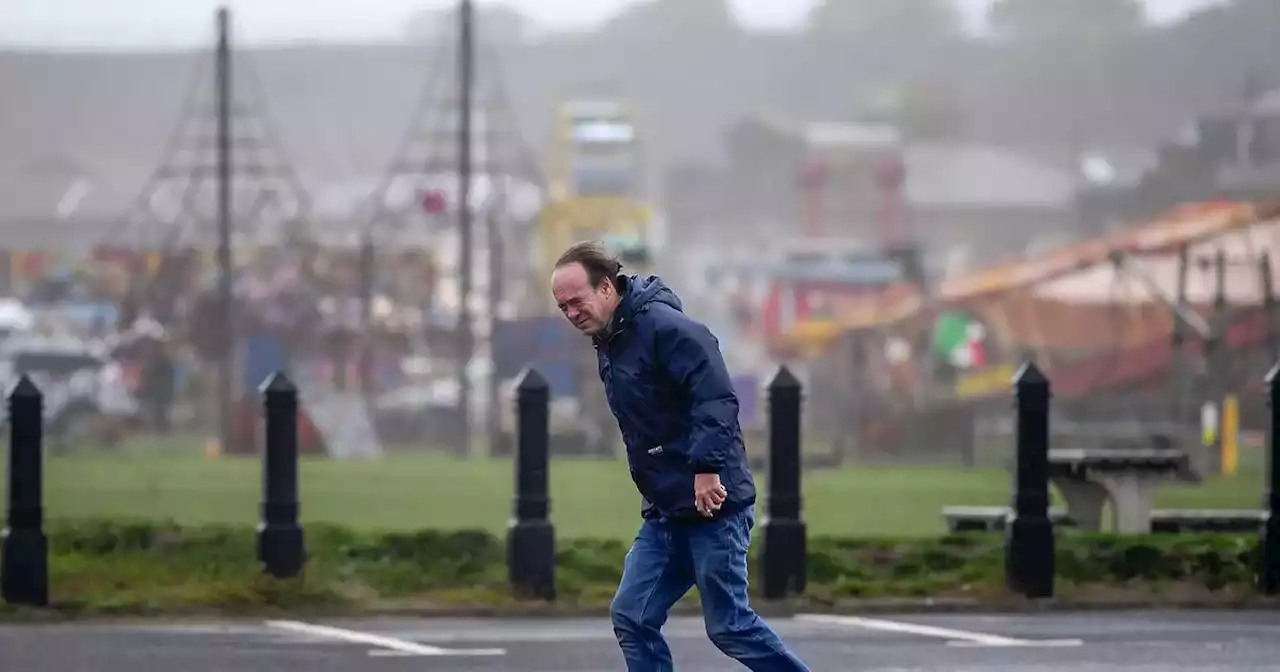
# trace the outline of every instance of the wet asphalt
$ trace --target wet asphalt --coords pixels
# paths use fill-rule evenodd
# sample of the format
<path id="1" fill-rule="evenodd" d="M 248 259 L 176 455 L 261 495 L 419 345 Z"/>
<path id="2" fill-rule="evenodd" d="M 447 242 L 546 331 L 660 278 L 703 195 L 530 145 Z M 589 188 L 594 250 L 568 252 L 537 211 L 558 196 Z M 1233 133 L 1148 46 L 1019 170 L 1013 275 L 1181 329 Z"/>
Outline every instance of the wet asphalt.
<path id="1" fill-rule="evenodd" d="M 219 620 L 31 625 L 0 625 L 0 670 L 43 672 L 141 672 L 145 669 L 187 672 L 383 672 L 585 672 L 625 670 L 606 619 L 443 619 L 375 618 L 371 619 L 290 621 Z M 805 616 L 769 619 L 785 640 L 815 670 L 882 672 L 983 671 L 1056 672 L 1110 670 L 1157 672 L 1280 670 L 1280 612 L 1258 611 L 1121 612 L 982 615 L 965 614 L 846 617 Z M 676 658 L 676 669 L 703 672 L 747 669 L 724 656 L 708 642 L 700 619 L 673 618 L 665 629 Z"/>

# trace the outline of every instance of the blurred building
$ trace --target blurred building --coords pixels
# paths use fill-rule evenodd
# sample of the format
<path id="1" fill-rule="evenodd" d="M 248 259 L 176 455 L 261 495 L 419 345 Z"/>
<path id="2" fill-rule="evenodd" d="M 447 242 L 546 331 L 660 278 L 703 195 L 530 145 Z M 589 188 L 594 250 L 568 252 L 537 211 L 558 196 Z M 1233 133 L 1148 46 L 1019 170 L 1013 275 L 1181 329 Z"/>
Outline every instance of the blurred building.
<path id="1" fill-rule="evenodd" d="M 686 189 L 675 183 L 666 191 L 672 220 L 696 220 L 716 211 L 721 228 L 768 238 L 806 235 L 864 239 L 877 246 L 886 235 L 904 236 L 918 243 L 936 272 L 949 257 L 962 256 L 975 268 L 1024 252 L 1034 240 L 1071 233 L 1077 222 L 1074 206 L 1075 175 L 1064 167 L 1015 150 L 974 143 L 927 143 L 902 140 L 891 126 L 851 124 L 790 124 L 750 117 L 737 123 L 724 137 L 728 163 L 719 175 L 691 169 Z M 900 179 L 900 223 L 886 222 L 885 179 Z"/>
<path id="2" fill-rule="evenodd" d="M 1245 200 L 1274 199 L 1280 191 L 1280 88 L 1263 94 L 1249 97 L 1240 103 L 1225 103 L 1214 109 L 1209 109 L 1186 125 L 1181 133 L 1162 142 L 1156 150 L 1156 161 L 1134 180 L 1095 179 L 1080 190 L 1079 199 L 1082 220 L 1091 228 L 1101 231 L 1116 228 L 1126 221 L 1150 218 L 1181 203 L 1214 200 Z"/>

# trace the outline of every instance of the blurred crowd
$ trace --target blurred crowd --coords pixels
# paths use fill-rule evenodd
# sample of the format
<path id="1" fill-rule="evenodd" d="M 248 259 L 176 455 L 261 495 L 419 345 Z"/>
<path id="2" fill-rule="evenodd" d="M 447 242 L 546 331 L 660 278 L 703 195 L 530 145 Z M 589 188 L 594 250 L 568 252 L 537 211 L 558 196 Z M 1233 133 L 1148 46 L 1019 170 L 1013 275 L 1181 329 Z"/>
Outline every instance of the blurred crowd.
<path id="1" fill-rule="evenodd" d="M 237 400 L 247 397 L 272 370 L 287 367 L 298 376 L 372 393 L 402 386 L 411 375 L 404 364 L 416 353 L 449 351 L 453 334 L 452 318 L 435 306 L 436 271 L 430 255 L 416 250 L 361 250 L 300 247 L 293 249 L 270 248 L 237 252 L 238 263 L 232 275 L 233 301 L 230 324 L 224 319 L 216 260 L 211 251 L 188 249 L 161 254 L 99 249 L 87 261 L 65 266 L 49 264 L 34 276 L 10 284 L 11 307 L 19 316 L 6 328 L 72 336 L 101 345 L 122 368 L 126 381 L 142 408 L 141 419 L 151 430 L 170 430 L 175 409 L 182 409 L 183 422 L 205 427 L 210 425 L 215 373 L 233 335 Z"/>

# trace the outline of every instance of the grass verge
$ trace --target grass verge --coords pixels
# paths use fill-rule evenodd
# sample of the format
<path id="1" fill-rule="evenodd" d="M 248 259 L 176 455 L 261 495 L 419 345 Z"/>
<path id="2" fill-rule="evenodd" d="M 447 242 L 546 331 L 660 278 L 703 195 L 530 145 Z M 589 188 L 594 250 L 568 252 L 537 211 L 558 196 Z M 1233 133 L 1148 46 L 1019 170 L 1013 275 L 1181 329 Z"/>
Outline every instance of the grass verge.
<path id="1" fill-rule="evenodd" d="M 257 569 L 254 529 L 219 525 L 186 527 L 166 523 L 81 521 L 50 524 L 52 607 L 38 614 L 83 615 L 258 614 L 285 611 L 352 613 L 404 609 L 424 610 L 462 608 L 520 611 L 534 607 L 513 597 L 506 583 L 505 541 L 484 531 L 359 532 L 335 526 L 315 525 L 306 528 L 309 561 L 303 576 L 286 581 L 267 578 Z M 1250 596 L 1258 541 L 1254 536 L 1210 535 L 1199 536 L 1093 535 L 1063 533 L 1057 543 L 1058 594 L 1062 600 L 1088 600 L 1106 596 L 1158 600 L 1192 596 L 1226 603 Z M 997 535 L 959 535 L 936 538 L 878 539 L 810 538 L 808 590 L 793 606 L 818 609 L 861 598 L 960 598 L 995 604 L 1009 599 L 1003 587 L 1003 539 Z M 619 540 L 563 539 L 558 546 L 556 609 L 594 609 L 606 606 L 618 581 L 626 545 Z M 1 606 L 0 613 L 26 613 Z"/>
<path id="2" fill-rule="evenodd" d="M 304 458 L 300 466 L 301 510 L 305 523 L 331 523 L 356 528 L 482 530 L 502 536 L 511 514 L 514 470 L 511 459 L 459 460 L 441 456 L 393 455 L 366 463 Z M 257 521 L 261 487 L 261 460 L 244 458 L 206 460 L 175 448 L 174 452 L 56 457 L 45 462 L 45 505 L 50 517 L 68 519 L 96 517 L 115 519 L 166 517 L 185 525 L 221 524 L 250 525 Z M 936 537 L 947 532 L 940 510 L 946 505 L 1008 505 L 1010 474 L 1004 469 L 878 468 L 852 466 L 804 474 L 804 517 L 812 534 L 845 537 L 882 536 Z M 640 498 L 623 462 L 611 461 L 554 460 L 550 466 L 552 517 L 560 537 L 631 540 L 639 526 Z M 1235 478 L 1214 478 L 1195 486 L 1173 484 L 1159 490 L 1157 506 L 1164 508 L 1257 508 L 1263 493 L 1261 469 L 1244 469 Z M 758 492 L 766 492 L 767 474 L 757 473 Z"/>

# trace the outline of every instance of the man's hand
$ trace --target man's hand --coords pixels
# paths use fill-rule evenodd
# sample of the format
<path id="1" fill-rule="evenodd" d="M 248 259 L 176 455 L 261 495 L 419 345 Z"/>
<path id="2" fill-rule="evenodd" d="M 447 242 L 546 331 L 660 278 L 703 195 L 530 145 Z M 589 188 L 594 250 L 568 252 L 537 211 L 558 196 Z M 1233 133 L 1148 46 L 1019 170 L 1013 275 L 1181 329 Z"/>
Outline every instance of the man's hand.
<path id="1" fill-rule="evenodd" d="M 727 497 L 727 491 L 721 483 L 718 474 L 694 474 L 695 506 L 700 514 L 707 518 L 713 517 L 715 511 L 719 510 Z"/>

